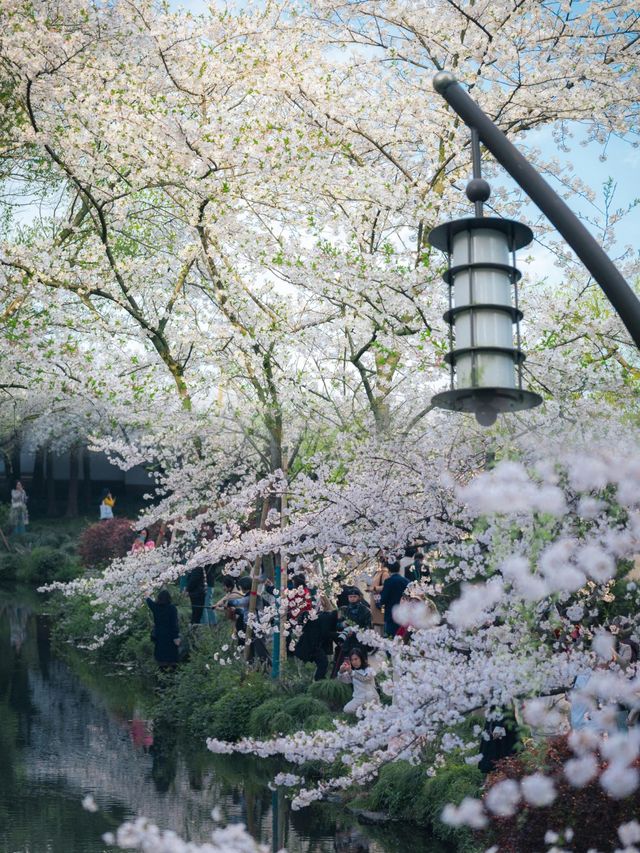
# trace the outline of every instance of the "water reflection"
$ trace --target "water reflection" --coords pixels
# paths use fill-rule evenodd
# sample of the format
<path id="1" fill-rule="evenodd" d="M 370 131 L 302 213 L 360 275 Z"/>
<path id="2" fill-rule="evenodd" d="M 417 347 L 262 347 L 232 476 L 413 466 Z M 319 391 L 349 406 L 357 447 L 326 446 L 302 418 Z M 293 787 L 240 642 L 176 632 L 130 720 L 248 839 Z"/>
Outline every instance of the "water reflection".
<path id="1" fill-rule="evenodd" d="M 211 827 L 210 810 L 217 805 L 227 821 L 242 820 L 254 836 L 277 850 L 286 845 L 291 852 L 389 853 L 406 848 L 410 837 L 397 829 L 381 831 L 358 826 L 346 812 L 318 805 L 293 813 L 280 793 L 272 793 L 267 786 L 274 769 L 248 757 L 210 756 L 203 746 L 187 753 L 179 749 L 176 730 L 169 722 L 151 729 L 143 692 L 122 679 L 71 666 L 51 652 L 48 618 L 37 612 L 37 602 L 21 593 L 0 593 L 0 852 L 93 853 L 104 849 L 100 834 L 118 825 L 126 817 L 142 814 L 190 839 L 204 841 Z M 413 829 L 410 842 L 415 853 L 440 850 Z M 101 813 L 89 815 L 79 804 L 86 793 L 93 793 Z"/>

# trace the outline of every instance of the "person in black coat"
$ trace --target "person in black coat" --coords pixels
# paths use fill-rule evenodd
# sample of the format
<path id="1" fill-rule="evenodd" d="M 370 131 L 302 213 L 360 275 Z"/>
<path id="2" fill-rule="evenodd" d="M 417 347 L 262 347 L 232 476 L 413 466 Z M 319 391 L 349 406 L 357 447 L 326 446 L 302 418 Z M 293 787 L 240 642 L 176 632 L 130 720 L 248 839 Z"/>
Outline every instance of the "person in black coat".
<path id="1" fill-rule="evenodd" d="M 338 612 L 334 611 L 318 613 L 317 618 L 307 618 L 304 625 L 301 636 L 296 645 L 294 655 L 304 662 L 312 662 L 316 663 L 315 682 L 324 679 L 327 673 L 329 660 L 328 655 L 332 653 L 334 640 L 336 635 L 338 622 Z"/>
<path id="2" fill-rule="evenodd" d="M 409 583 L 407 579 L 400 574 L 400 566 L 398 562 L 388 564 L 388 569 L 391 575 L 384 581 L 380 599 L 380 605 L 384 610 L 384 625 L 385 635 L 389 637 L 394 637 L 400 626 L 393 619 L 393 608 L 400 603 L 404 592 Z"/>
<path id="3" fill-rule="evenodd" d="M 206 571 L 201 567 L 195 567 L 189 574 L 187 582 L 186 591 L 190 600 L 192 611 L 190 620 L 192 625 L 198 625 L 201 621 L 205 602 L 206 592 Z"/>
<path id="4" fill-rule="evenodd" d="M 363 600 L 361 590 L 355 586 L 347 589 L 347 604 L 339 608 L 340 619 L 348 625 L 363 629 L 369 629 L 371 626 L 371 612 L 370 608 Z"/>
<path id="5" fill-rule="evenodd" d="M 155 602 L 150 598 L 146 598 L 146 602 L 152 613 L 154 621 L 154 627 L 152 633 L 152 638 L 154 642 L 154 657 L 159 664 L 164 666 L 168 665 L 173 666 L 178 662 L 179 642 L 179 625 L 177 608 L 171 601 L 170 593 L 166 590 L 160 590 Z"/>

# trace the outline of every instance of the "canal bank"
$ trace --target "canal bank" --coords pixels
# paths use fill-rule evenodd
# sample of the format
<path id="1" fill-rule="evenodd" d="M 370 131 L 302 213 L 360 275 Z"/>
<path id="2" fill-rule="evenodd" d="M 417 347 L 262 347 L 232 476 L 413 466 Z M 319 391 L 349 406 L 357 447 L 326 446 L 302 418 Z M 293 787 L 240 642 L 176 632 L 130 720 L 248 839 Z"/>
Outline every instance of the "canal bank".
<path id="1" fill-rule="evenodd" d="M 0 746 L 3 758 L 0 774 L 0 853 L 28 850 L 32 853 L 92 853 L 105 849 L 100 836 L 133 815 L 142 815 L 191 839 L 203 842 L 211 828 L 210 809 L 219 808 L 225 821 L 245 823 L 253 836 L 275 850 L 285 845 L 289 851 L 370 851 L 374 853 L 396 853 L 410 845 L 416 853 L 439 853 L 444 849 L 417 829 L 397 824 L 382 828 L 362 825 L 342 806 L 319 805 L 293 813 L 284 799 L 267 787 L 274 768 L 254 759 L 208 755 L 204 746 L 205 730 L 199 747 L 186 751 L 168 720 L 155 729 L 149 722 L 153 696 L 132 678 L 102 673 L 98 669 L 75 666 L 51 646 L 51 620 L 42 610 L 41 598 L 28 590 L 0 589 Z M 97 814 L 86 813 L 79 803 L 90 792 L 100 808 Z"/>

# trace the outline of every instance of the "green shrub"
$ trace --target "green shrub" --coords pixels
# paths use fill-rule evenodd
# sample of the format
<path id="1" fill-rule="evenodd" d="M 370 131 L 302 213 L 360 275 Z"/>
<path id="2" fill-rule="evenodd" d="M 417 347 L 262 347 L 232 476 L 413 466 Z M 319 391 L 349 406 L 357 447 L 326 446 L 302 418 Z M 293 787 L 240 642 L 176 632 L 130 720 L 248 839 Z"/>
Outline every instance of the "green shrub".
<path id="1" fill-rule="evenodd" d="M 287 699 L 282 706 L 282 710 L 292 716 L 297 722 L 302 723 L 310 716 L 326 714 L 328 709 L 325 703 L 309 695 L 302 694 Z"/>
<path id="2" fill-rule="evenodd" d="M 203 717 L 208 718 L 206 727 L 202 731 L 203 736 L 207 735 L 218 739 L 231 741 L 236 740 L 248 734 L 250 713 L 263 702 L 268 694 L 265 688 L 260 689 L 261 685 L 254 683 L 231 690 L 214 703 L 210 709 L 202 708 Z"/>
<path id="3" fill-rule="evenodd" d="M 78 559 L 72 559 L 63 551 L 57 551 L 65 560 L 60 562 L 53 576 L 53 580 L 61 582 L 68 582 L 80 576 L 84 571 Z"/>
<path id="4" fill-rule="evenodd" d="M 72 540 L 67 540 L 60 545 L 60 550 L 71 557 L 77 558 L 77 543 Z"/>
<path id="5" fill-rule="evenodd" d="M 23 555 L 17 574 L 17 579 L 24 584 L 39 585 L 45 584 L 55 579 L 57 573 L 63 571 L 64 567 L 68 562 L 68 556 L 54 548 L 42 546 L 35 548 L 30 552 Z"/>
<path id="6" fill-rule="evenodd" d="M 34 533 L 34 538 L 37 542 L 39 547 L 43 547 L 58 548 L 63 542 L 66 537 L 53 531 L 47 531 L 40 533 Z"/>
<path id="7" fill-rule="evenodd" d="M 282 711 L 283 705 L 283 697 L 273 697 L 252 710 L 249 719 L 248 730 L 248 734 L 253 737 L 267 737 L 274 733 L 272 723 L 274 716 Z"/>
<path id="8" fill-rule="evenodd" d="M 367 798 L 368 805 L 372 810 L 385 812 L 394 818 L 402 818 L 415 819 L 415 802 L 426 777 L 424 770 L 405 761 L 397 761 L 383 767 Z"/>
<path id="9" fill-rule="evenodd" d="M 328 731 L 334 729 L 334 719 L 330 714 L 326 713 L 321 715 L 312 715 L 305 720 L 304 727 L 305 731 L 309 732 L 318 731 Z"/>
<path id="10" fill-rule="evenodd" d="M 309 687 L 308 694 L 312 697 L 326 703 L 331 710 L 341 710 L 346 703 L 352 698 L 352 688 L 348 685 L 335 679 L 316 681 Z"/>
<path id="11" fill-rule="evenodd" d="M 284 711 L 280 711 L 273 716 L 271 723 L 272 734 L 277 735 L 286 735 L 298 730 L 300 727 L 297 721 L 289 714 Z"/>
<path id="12" fill-rule="evenodd" d="M 452 827 L 442 822 L 440 818 L 442 811 L 447 803 L 458 805 L 466 797 L 478 797 L 483 783 L 483 775 L 477 767 L 466 765 L 446 767 L 438 771 L 435 776 L 426 778 L 413 804 L 415 819 L 421 824 L 430 824 L 434 835 L 441 840 L 455 844 L 460 853 L 477 850 L 477 844 L 473 841 L 471 833 L 468 829 Z"/>
<path id="13" fill-rule="evenodd" d="M 0 558 L 0 578 L 4 580 L 14 580 L 18 575 L 22 565 L 23 555 L 16 553 L 7 553 L 2 554 Z"/>

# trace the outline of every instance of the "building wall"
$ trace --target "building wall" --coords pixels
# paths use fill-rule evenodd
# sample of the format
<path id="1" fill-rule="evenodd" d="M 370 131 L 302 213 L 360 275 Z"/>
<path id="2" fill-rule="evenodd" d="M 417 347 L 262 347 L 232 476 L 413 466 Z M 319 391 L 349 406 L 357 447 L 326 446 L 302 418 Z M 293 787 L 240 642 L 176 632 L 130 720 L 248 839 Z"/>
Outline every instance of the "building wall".
<path id="1" fill-rule="evenodd" d="M 125 487 L 130 486 L 136 490 L 152 487 L 154 482 L 143 466 L 136 466 L 126 472 L 111 464 L 105 454 L 89 451 L 90 479 L 92 483 L 108 485 L 113 484 L 120 484 Z M 55 481 L 66 482 L 69 478 L 69 453 L 54 456 L 53 473 Z M 35 452 L 21 451 L 21 467 L 22 475 L 28 478 L 33 475 L 35 458 Z M 0 457 L 0 475 L 4 475 L 5 471 L 4 461 Z M 79 465 L 79 478 L 82 482 L 84 478 L 83 464 Z"/>

